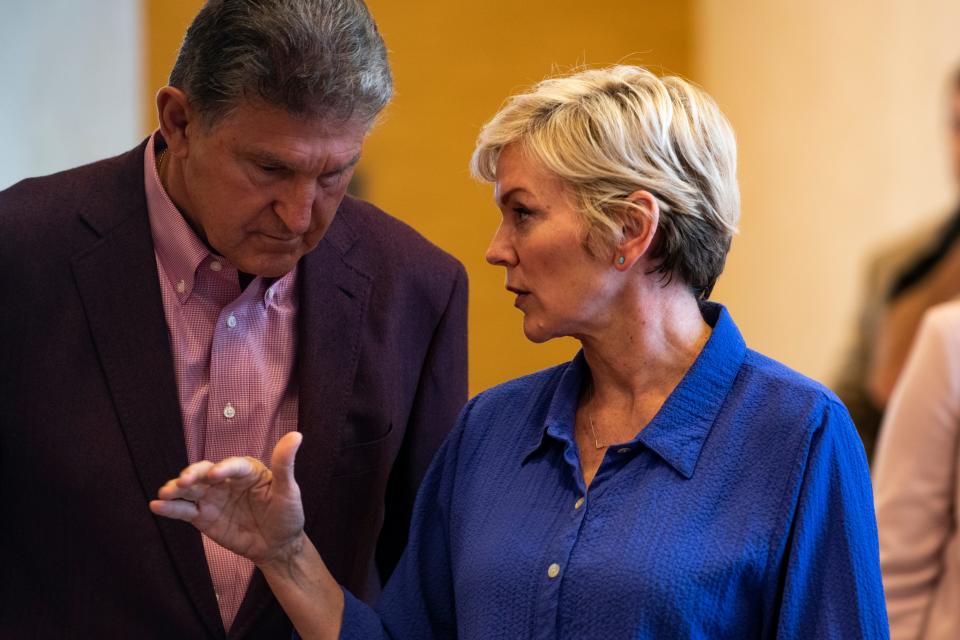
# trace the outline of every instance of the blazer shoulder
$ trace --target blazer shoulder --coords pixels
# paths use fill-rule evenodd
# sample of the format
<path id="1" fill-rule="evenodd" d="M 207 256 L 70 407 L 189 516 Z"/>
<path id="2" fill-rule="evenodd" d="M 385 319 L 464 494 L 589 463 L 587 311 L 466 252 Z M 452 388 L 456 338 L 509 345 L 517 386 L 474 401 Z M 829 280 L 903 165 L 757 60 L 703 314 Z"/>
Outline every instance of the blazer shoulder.
<path id="1" fill-rule="evenodd" d="M 78 214 L 87 210 L 115 208 L 125 195 L 138 188 L 142 191 L 142 163 L 143 143 L 136 148 L 120 155 L 49 175 L 25 179 L 0 192 L 0 238 L 6 237 L 9 241 L 34 242 L 51 234 L 57 236 L 74 225 Z M 139 184 L 130 184 L 139 178 Z"/>
<path id="2" fill-rule="evenodd" d="M 428 275 L 444 274 L 447 278 L 466 273 L 460 261 L 427 239 L 409 225 L 368 202 L 347 196 L 344 200 L 337 215 L 353 234 L 365 265 L 372 267 L 388 268 L 395 272 Z"/>

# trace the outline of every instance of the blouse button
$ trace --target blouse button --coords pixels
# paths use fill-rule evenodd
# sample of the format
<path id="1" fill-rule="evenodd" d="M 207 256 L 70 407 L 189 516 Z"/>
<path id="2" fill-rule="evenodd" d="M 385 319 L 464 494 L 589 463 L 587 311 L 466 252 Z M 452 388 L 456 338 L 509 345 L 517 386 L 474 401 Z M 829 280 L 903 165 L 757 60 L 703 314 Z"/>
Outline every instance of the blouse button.
<path id="1" fill-rule="evenodd" d="M 585 497 L 581 497 L 576 501 L 574 506 L 575 510 L 579 510 L 583 505 L 585 502 Z"/>
<path id="2" fill-rule="evenodd" d="M 559 575 L 560 571 L 560 567 L 558 563 L 554 563 L 549 566 L 547 573 L 549 578 L 554 579 Z"/>
<path id="3" fill-rule="evenodd" d="M 617 450 L 617 453 L 622 454 L 628 453 L 632 450 L 629 448 L 625 447 Z"/>

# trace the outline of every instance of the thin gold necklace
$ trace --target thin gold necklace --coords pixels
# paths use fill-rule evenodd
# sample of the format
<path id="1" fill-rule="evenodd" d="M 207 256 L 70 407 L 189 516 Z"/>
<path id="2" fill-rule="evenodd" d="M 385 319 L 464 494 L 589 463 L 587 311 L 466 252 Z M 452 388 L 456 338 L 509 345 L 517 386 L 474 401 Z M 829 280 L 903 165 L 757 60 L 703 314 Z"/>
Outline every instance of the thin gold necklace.
<path id="1" fill-rule="evenodd" d="M 597 435 L 592 414 L 592 401 L 594 397 L 594 389 L 592 383 L 591 384 L 588 402 L 591 406 L 587 409 L 588 419 L 596 450 L 603 449 L 609 447 L 611 443 L 601 443 Z"/>

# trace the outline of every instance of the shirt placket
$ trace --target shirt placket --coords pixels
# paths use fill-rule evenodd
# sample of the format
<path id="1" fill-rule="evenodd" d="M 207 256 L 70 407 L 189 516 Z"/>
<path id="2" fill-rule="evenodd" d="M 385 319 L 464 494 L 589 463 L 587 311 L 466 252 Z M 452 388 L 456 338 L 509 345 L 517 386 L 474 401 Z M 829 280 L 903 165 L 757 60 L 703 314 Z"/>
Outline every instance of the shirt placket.
<path id="1" fill-rule="evenodd" d="M 587 511 L 588 499 L 581 482 L 573 481 L 567 482 L 569 490 L 560 498 L 559 512 L 554 520 L 555 529 L 540 563 L 536 570 L 540 573 L 532 638 L 539 640 L 554 639 L 558 637 L 558 630 L 560 597 L 566 576 L 566 571 L 579 539 Z M 579 473 L 579 469 L 574 469 L 567 464 L 566 468 L 573 474 Z M 570 443 L 566 446 L 576 446 Z"/>
<path id="2" fill-rule="evenodd" d="M 625 467 L 635 455 L 638 445 L 634 442 L 608 449 L 595 475 L 588 491 L 584 491 L 581 481 L 571 484 L 571 492 L 565 512 L 557 519 L 558 527 L 552 543 L 546 555 L 544 577 L 539 595 L 534 636 L 537 640 L 562 638 L 561 619 L 561 597 L 567 572 L 575 553 L 589 553 L 589 549 L 585 549 L 579 544 L 589 522 L 590 506 L 602 498 L 610 478 Z M 579 467 L 572 472 L 580 473 Z"/>
<path id="3" fill-rule="evenodd" d="M 246 397 L 257 393 L 256 388 L 249 385 L 254 381 L 245 380 L 247 368 L 242 365 L 244 343 L 241 325 L 245 323 L 245 313 L 235 301 L 223 308 L 217 319 L 212 341 L 210 359 L 210 388 L 205 457 L 214 461 L 233 455 L 249 455 L 242 445 L 247 439 L 241 436 L 249 425 L 250 413 Z"/>
<path id="4" fill-rule="evenodd" d="M 237 376 L 242 376 L 242 368 L 237 365 L 241 359 L 242 340 L 238 334 L 237 327 L 239 323 L 238 310 L 232 304 L 225 307 L 218 317 L 210 352 L 210 401 L 207 420 L 206 459 L 216 460 L 233 455 L 245 455 L 237 447 L 237 443 L 244 441 L 235 437 L 249 417 L 241 396 Z"/>
<path id="5" fill-rule="evenodd" d="M 260 393 L 245 361 L 247 318 L 249 311 L 244 302 L 245 297 L 241 295 L 221 309 L 216 318 L 212 334 L 208 388 L 208 404 L 204 443 L 204 458 L 215 461 L 229 456 L 250 455 L 248 432 L 252 428 L 249 398 L 256 396 Z M 211 569 L 211 574 L 225 626 L 229 628 L 236 613 L 252 572 L 252 563 L 216 545 L 207 545 L 206 552 Z M 203 274 L 228 299 L 227 289 L 233 287 L 232 279 L 236 274 L 214 258 L 205 265 L 209 272 Z"/>

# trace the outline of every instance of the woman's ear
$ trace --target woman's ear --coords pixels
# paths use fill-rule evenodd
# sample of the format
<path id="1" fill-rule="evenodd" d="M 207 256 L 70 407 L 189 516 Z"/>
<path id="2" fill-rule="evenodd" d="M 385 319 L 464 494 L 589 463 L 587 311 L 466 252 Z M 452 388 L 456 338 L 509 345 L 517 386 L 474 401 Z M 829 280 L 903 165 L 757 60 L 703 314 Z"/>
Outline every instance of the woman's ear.
<path id="1" fill-rule="evenodd" d="M 160 130 L 170 154 L 183 158 L 188 152 L 190 133 L 197 128 L 194 122 L 197 117 L 192 109 L 185 93 L 176 87 L 166 86 L 158 91 L 156 98 L 157 108 Z"/>
<path id="2" fill-rule="evenodd" d="M 618 245 L 614 257 L 614 265 L 616 269 L 623 271 L 630 269 L 635 263 L 649 251 L 656 233 L 659 221 L 659 206 L 655 197 L 649 191 L 639 190 L 630 194 L 626 199 L 632 205 L 624 207 L 623 241 Z"/>

